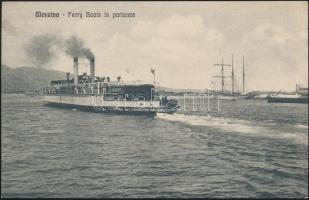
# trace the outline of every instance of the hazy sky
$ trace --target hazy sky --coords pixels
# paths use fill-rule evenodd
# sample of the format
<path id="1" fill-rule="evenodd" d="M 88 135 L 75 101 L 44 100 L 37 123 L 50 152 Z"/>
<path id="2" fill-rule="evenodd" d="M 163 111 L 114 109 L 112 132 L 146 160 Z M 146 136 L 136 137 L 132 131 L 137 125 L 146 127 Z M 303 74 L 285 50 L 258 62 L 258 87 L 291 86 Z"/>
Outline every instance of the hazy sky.
<path id="1" fill-rule="evenodd" d="M 58 35 L 65 38 L 75 35 L 85 40 L 85 46 L 91 48 L 96 58 L 96 76 L 109 76 L 114 80 L 119 74 L 125 80 L 137 80 L 152 81 L 151 67 L 156 70 L 156 79 L 162 86 L 176 88 L 194 88 L 199 89 L 216 87 L 210 83 L 215 81 L 212 76 L 220 74 L 220 68 L 213 64 L 221 62 L 223 57 L 225 63 L 231 63 L 231 58 L 233 53 L 237 87 L 241 89 L 242 55 L 245 54 L 246 84 L 246 90 L 294 90 L 296 82 L 307 86 L 308 78 L 308 2 L 4 2 L 2 6 L 2 63 L 11 67 L 32 66 L 31 59 L 25 52 L 25 47 L 30 41 L 32 37 L 48 33 Z M 115 12 L 135 12 L 135 18 L 84 18 L 69 18 L 65 17 L 55 18 L 35 18 L 35 11 L 48 12 L 82 12 L 107 12 L 111 14 Z M 42 68 L 73 72 L 73 60 L 61 50 L 54 48 L 55 57 Z M 230 75 L 230 69 L 226 69 L 226 75 Z M 85 67 L 79 71 L 90 70 Z"/>

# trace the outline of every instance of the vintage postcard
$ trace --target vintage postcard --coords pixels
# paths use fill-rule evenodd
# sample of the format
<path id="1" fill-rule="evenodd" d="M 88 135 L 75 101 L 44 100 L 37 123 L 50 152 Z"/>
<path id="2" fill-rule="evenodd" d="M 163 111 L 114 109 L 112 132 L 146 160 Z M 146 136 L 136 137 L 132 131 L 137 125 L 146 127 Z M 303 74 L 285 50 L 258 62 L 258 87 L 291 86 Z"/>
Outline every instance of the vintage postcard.
<path id="1" fill-rule="evenodd" d="M 308 2 L 304 1 L 233 1 L 172 1 L 168 2 L 104 1 L 72 1 L 20 2 L 2 1 L 1 55 L 1 198 L 8 198 L 308 198 Z"/>

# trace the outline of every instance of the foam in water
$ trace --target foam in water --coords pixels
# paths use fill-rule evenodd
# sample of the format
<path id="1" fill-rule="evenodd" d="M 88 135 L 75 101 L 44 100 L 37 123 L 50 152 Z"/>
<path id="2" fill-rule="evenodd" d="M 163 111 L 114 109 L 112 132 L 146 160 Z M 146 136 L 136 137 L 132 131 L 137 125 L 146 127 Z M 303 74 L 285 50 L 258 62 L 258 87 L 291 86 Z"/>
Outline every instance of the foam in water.
<path id="1" fill-rule="evenodd" d="M 209 127 L 224 131 L 226 133 L 236 132 L 248 135 L 267 137 L 282 139 L 291 139 L 299 143 L 308 145 L 308 136 L 307 132 L 308 130 L 308 126 L 293 125 L 298 129 L 300 128 L 303 130 L 292 132 L 288 132 L 278 129 L 278 126 L 270 127 L 265 124 L 257 123 L 257 122 L 235 119 L 220 117 L 213 117 L 208 115 L 202 116 L 194 115 L 176 114 L 170 114 L 158 113 L 156 118 L 170 121 L 177 122 L 186 124 L 194 126 L 202 126 Z"/>
<path id="2" fill-rule="evenodd" d="M 295 127 L 301 128 L 308 129 L 308 125 L 298 124 L 294 126 L 297 126 Z"/>

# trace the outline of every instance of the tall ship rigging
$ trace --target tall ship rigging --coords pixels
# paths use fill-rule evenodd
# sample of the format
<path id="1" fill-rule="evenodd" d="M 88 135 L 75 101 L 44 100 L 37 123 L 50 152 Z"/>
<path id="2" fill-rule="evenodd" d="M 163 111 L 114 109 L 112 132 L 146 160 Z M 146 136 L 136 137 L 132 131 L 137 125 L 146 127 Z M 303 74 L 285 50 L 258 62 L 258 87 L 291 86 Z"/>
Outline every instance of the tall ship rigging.
<path id="1" fill-rule="evenodd" d="M 223 57 L 221 63 L 214 64 L 214 66 L 217 66 L 221 68 L 221 75 L 212 76 L 214 77 L 212 78 L 218 79 L 220 84 L 219 84 L 219 88 L 214 85 L 214 83 L 218 83 L 217 81 L 212 81 L 212 90 L 216 95 L 220 95 L 221 100 L 222 99 L 233 99 L 246 98 L 245 91 L 245 74 L 244 59 L 244 55 L 242 58 L 242 91 L 238 90 L 237 89 L 235 75 L 233 54 L 232 56 L 232 60 L 231 64 L 224 63 Z M 231 75 L 225 75 L 225 67 L 231 68 Z M 230 82 L 230 89 L 227 87 Z"/>

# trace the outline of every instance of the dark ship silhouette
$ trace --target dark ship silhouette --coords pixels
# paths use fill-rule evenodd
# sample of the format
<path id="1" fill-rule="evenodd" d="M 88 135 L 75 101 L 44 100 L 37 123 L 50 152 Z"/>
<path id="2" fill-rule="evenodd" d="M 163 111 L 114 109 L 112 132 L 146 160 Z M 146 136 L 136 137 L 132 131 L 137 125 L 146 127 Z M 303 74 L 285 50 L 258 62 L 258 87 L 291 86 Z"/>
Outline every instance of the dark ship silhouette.
<path id="1" fill-rule="evenodd" d="M 65 80 L 52 80 L 50 86 L 44 89 L 44 100 L 48 106 L 53 106 L 71 109 L 76 109 L 85 111 L 124 114 L 150 115 L 154 116 L 157 112 L 166 113 L 175 113 L 179 107 L 177 100 L 169 99 L 166 97 L 160 97 L 155 92 L 155 86 L 152 84 L 131 84 L 121 81 L 121 77 L 117 77 L 117 81 L 111 81 L 109 77 L 99 77 L 95 76 L 95 58 L 90 58 L 90 76 L 85 73 L 78 75 L 78 69 L 79 65 L 78 61 L 78 57 L 74 57 L 74 76 L 71 80 L 68 72 Z"/>

